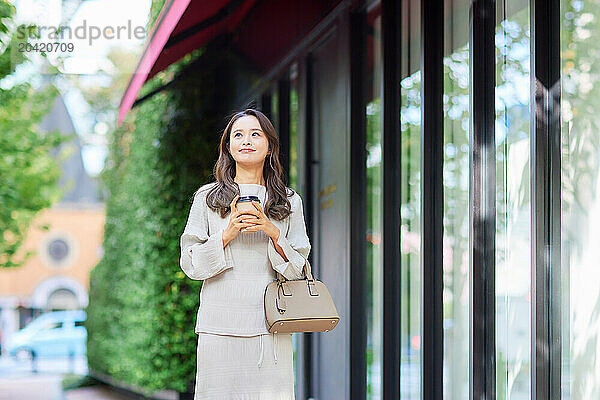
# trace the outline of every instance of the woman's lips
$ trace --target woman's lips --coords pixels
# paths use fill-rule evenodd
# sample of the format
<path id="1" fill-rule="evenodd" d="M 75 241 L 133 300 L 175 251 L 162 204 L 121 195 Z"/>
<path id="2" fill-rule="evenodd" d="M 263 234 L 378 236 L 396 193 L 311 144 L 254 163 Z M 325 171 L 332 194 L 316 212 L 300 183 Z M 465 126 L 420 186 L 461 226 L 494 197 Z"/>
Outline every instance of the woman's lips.
<path id="1" fill-rule="evenodd" d="M 240 152 L 247 153 L 253 152 L 256 150 L 240 150 Z"/>

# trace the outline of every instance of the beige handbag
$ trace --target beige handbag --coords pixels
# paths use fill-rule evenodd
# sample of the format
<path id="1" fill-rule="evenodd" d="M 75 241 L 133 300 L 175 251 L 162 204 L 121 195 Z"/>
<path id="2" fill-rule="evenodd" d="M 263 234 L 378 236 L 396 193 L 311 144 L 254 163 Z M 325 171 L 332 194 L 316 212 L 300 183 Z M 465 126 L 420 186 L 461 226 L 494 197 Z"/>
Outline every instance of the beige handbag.
<path id="1" fill-rule="evenodd" d="M 331 296 L 325 284 L 313 278 L 311 271 L 310 264 L 306 262 L 304 268 L 306 275 L 305 279 L 295 280 L 288 280 L 277 271 L 278 279 L 268 284 L 264 294 L 264 302 L 267 330 L 271 333 L 320 332 L 327 332 L 333 330 L 339 321 L 339 316 Z"/>

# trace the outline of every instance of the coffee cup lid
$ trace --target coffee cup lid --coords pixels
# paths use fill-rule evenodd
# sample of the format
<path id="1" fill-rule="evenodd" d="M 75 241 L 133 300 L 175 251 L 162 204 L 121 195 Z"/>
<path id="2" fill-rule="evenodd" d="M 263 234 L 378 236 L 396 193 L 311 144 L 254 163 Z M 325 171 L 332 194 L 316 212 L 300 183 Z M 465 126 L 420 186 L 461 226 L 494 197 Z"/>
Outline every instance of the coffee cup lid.
<path id="1" fill-rule="evenodd" d="M 237 201 L 238 203 L 241 202 L 247 202 L 256 201 L 260 203 L 260 198 L 259 200 L 258 196 L 253 195 L 250 195 L 246 196 L 240 196 Z"/>

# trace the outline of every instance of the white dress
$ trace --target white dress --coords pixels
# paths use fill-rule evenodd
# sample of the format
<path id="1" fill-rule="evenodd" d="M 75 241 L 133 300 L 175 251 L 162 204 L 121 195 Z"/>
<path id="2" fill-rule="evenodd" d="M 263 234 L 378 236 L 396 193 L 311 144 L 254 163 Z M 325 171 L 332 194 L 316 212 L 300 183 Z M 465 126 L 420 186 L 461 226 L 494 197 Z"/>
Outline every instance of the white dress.
<path id="1" fill-rule="evenodd" d="M 198 335 L 195 400 L 294 400 L 293 346 L 291 334 L 271 334 L 267 332 L 264 311 L 264 291 L 268 283 L 277 279 L 276 271 L 280 272 L 288 279 L 301 279 L 305 277 L 304 268 L 310 249 L 304 221 L 301 198 L 296 192 L 290 199 L 293 214 L 281 221 L 271 220 L 281 231 L 277 242 L 283 249 L 289 261 L 285 261 L 276 251 L 271 239 L 261 231 L 241 233 L 222 248 L 222 233 L 229 221 L 229 214 L 222 218 L 207 207 L 205 202 L 208 184 L 195 196 L 181 241 L 181 254 L 180 265 L 189 278 L 203 280 L 195 330 Z M 239 184 L 241 195 L 258 195 L 264 210 L 267 198 L 266 187 L 256 184 Z"/>

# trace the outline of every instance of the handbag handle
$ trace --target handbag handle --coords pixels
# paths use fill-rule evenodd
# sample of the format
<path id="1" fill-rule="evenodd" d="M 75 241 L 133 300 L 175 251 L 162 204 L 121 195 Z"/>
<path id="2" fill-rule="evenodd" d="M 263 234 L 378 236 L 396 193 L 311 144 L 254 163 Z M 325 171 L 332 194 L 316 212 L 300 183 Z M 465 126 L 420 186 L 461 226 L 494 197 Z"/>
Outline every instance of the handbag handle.
<path id="1" fill-rule="evenodd" d="M 305 263 L 303 268 L 303 272 L 305 272 L 306 279 L 307 279 L 309 284 L 313 282 L 314 280 L 312 273 L 310 263 L 309 265 L 308 259 L 305 259 Z M 277 273 L 277 279 L 279 284 L 287 280 L 278 270 Z M 287 228 L 289 231 L 289 223 L 290 225 L 289 219 L 287 219 Z"/>
<path id="2" fill-rule="evenodd" d="M 306 276 L 304 279 L 308 280 L 310 284 L 310 282 L 314 281 L 313 275 L 312 274 L 311 267 L 307 259 L 305 259 L 305 263 L 303 268 L 303 272 L 305 272 L 305 276 Z M 277 272 L 278 280 L 280 283 L 287 280 L 278 270 Z"/>

